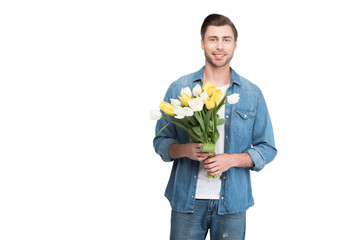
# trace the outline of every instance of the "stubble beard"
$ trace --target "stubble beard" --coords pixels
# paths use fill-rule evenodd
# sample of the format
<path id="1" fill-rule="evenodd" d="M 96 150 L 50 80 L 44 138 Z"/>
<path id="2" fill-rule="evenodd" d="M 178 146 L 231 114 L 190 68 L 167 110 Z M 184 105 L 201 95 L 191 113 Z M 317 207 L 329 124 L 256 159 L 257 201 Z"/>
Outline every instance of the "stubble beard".
<path id="1" fill-rule="evenodd" d="M 226 56 L 228 56 L 228 57 L 224 63 L 220 63 L 218 64 L 216 63 L 212 60 L 210 55 L 205 51 L 204 52 L 206 61 L 213 67 L 220 68 L 226 66 L 228 64 L 229 64 L 233 57 L 233 53 Z"/>

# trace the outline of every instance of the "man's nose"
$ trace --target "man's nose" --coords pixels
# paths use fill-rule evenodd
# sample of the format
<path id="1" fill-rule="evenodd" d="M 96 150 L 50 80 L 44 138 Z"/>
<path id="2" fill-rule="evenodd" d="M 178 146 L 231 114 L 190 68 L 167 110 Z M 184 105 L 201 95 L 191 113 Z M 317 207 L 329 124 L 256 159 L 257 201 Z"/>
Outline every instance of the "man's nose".
<path id="1" fill-rule="evenodd" d="M 223 48 L 223 42 L 222 41 L 218 41 L 217 44 L 217 48 L 218 50 L 222 50 Z"/>

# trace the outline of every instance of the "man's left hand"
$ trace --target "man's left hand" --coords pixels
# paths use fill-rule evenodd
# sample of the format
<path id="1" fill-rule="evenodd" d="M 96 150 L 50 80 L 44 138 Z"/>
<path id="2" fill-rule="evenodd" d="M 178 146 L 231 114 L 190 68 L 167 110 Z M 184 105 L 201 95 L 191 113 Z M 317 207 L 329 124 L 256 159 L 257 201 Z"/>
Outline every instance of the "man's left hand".
<path id="1" fill-rule="evenodd" d="M 226 171 L 230 168 L 234 166 L 232 166 L 232 161 L 230 161 L 230 159 L 229 154 L 224 154 L 218 154 L 214 157 L 211 157 L 205 160 L 204 161 L 204 167 L 208 174 L 212 176 L 215 176 L 222 173 Z"/>
<path id="2" fill-rule="evenodd" d="M 214 157 L 211 157 L 205 160 L 204 161 L 204 167 L 207 172 L 212 176 L 215 176 L 224 172 L 228 170 L 228 169 L 232 167 L 236 167 L 249 168 L 254 167 L 254 163 L 253 163 L 249 154 L 247 153 L 238 153 L 228 154 L 224 153 L 222 154 L 218 154 Z"/>

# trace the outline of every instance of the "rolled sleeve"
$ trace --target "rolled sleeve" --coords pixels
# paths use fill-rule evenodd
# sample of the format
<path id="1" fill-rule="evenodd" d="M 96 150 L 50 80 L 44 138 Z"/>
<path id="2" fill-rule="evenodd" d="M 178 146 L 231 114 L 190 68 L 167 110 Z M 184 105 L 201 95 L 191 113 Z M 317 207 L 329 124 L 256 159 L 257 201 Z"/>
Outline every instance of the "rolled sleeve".
<path id="1" fill-rule="evenodd" d="M 251 168 L 251 170 L 258 171 L 262 170 L 265 166 L 265 162 L 264 159 L 259 152 L 252 148 L 247 151 L 246 152 L 250 155 L 252 162 L 253 160 L 254 165 L 255 166 Z"/>
<path id="2" fill-rule="evenodd" d="M 275 144 L 272 125 L 266 104 L 265 100 L 262 94 L 260 94 L 258 102 L 257 112 L 253 131 L 252 140 L 252 145 L 254 146 L 246 151 L 250 156 L 255 166 L 251 169 L 255 171 L 259 171 L 263 169 L 265 165 L 269 163 L 274 159 L 277 154 L 277 150 Z"/>
<path id="3" fill-rule="evenodd" d="M 154 147 L 157 154 L 159 154 L 163 161 L 167 162 L 171 162 L 172 160 L 169 155 L 169 149 L 170 145 L 178 143 L 175 139 L 171 138 L 155 138 L 154 141 Z"/>

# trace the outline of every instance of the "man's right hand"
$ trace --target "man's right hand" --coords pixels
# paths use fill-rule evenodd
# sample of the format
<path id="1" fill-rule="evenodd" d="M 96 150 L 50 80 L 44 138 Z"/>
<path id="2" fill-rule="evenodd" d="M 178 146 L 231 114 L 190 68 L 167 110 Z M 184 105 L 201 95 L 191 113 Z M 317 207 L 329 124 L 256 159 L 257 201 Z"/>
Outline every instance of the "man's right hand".
<path id="1" fill-rule="evenodd" d="M 201 152 L 200 147 L 204 144 L 200 143 L 188 143 L 186 144 L 174 144 L 170 145 L 169 150 L 169 154 L 171 158 L 172 159 L 176 159 L 185 157 L 189 158 L 193 160 L 202 161 L 213 155 L 213 153 L 209 152 Z"/>

